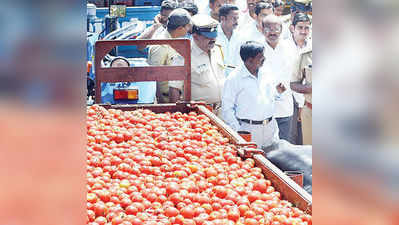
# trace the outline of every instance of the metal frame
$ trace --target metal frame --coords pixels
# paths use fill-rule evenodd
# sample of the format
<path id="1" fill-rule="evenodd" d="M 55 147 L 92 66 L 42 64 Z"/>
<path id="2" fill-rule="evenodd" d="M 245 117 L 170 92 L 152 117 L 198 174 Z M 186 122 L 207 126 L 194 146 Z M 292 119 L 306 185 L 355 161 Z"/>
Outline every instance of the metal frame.
<path id="1" fill-rule="evenodd" d="M 312 214 L 312 196 L 286 175 L 284 173 L 261 154 L 258 153 L 264 152 L 256 148 L 256 143 L 246 142 L 242 137 L 208 109 L 204 103 L 192 102 L 180 102 L 172 104 L 166 104 L 158 105 L 160 104 L 138 105 L 100 105 L 110 110 L 110 108 L 123 110 L 124 111 L 130 111 L 138 109 L 148 109 L 156 113 L 173 112 L 178 112 L 187 113 L 191 111 L 195 111 L 198 113 L 206 115 L 211 121 L 211 123 L 219 128 L 221 133 L 230 140 L 230 143 L 238 146 L 237 153 L 241 158 L 253 158 L 257 166 L 261 168 L 265 177 L 271 181 L 276 190 L 280 192 L 283 198 L 294 204 L 298 208 L 309 214 Z"/>
<path id="2" fill-rule="evenodd" d="M 191 101 L 191 51 L 190 40 L 186 39 L 168 39 L 166 40 L 111 40 L 97 41 L 95 44 L 95 61 L 96 83 L 95 103 L 101 103 L 101 82 L 128 82 L 151 81 L 159 81 L 180 80 L 184 80 L 184 101 Z M 108 54 L 115 46 L 128 46 L 130 45 L 169 45 L 177 51 L 184 59 L 184 66 L 158 66 L 136 67 L 114 68 L 101 68 L 101 61 L 107 53 Z"/>

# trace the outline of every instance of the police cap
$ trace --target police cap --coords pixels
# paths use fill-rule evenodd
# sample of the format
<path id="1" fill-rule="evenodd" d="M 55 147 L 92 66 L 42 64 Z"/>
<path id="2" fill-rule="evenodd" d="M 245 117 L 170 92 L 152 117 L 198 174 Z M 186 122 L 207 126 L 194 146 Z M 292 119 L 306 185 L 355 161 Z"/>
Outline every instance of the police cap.
<path id="1" fill-rule="evenodd" d="M 293 0 L 292 3 L 291 7 L 291 11 L 310 12 L 312 11 L 312 0 Z"/>
<path id="2" fill-rule="evenodd" d="M 193 32 L 205 36 L 209 38 L 216 38 L 217 36 L 217 31 L 218 21 L 214 19 L 208 15 L 204 14 L 197 14 L 192 17 L 193 28 Z"/>

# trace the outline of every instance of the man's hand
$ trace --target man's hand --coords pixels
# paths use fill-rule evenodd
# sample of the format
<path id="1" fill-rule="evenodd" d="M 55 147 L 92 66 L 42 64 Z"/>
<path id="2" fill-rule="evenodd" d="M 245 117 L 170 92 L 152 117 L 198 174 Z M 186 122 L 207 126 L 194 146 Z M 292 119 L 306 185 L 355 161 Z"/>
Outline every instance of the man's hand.
<path id="1" fill-rule="evenodd" d="M 279 94 L 283 93 L 286 89 L 286 87 L 281 83 L 279 83 L 276 87 L 277 90 Z"/>
<path id="2" fill-rule="evenodd" d="M 154 18 L 154 24 L 161 24 L 160 19 L 161 19 L 161 15 L 159 14 L 157 14 Z"/>
<path id="3" fill-rule="evenodd" d="M 298 116 L 297 121 L 300 122 L 301 122 L 301 120 L 302 108 L 298 108 Z"/>

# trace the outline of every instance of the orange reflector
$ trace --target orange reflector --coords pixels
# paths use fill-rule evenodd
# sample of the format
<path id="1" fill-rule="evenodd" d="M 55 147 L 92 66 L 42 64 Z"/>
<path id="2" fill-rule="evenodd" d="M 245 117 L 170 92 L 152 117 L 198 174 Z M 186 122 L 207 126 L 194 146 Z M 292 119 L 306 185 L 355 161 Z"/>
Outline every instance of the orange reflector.
<path id="1" fill-rule="evenodd" d="M 114 89 L 113 92 L 114 96 L 114 100 L 138 100 L 138 89 Z"/>

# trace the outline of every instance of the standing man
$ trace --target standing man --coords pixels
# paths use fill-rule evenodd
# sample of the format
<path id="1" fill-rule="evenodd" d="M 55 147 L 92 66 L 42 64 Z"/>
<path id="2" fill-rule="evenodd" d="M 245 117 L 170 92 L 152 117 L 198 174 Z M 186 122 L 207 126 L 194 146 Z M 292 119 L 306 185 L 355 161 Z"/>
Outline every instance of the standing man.
<path id="1" fill-rule="evenodd" d="M 283 39 L 287 39 L 291 37 L 291 33 L 289 28 L 294 18 L 297 13 L 303 13 L 308 14 L 308 15 L 311 20 L 311 18 L 309 15 L 312 11 L 312 0 L 293 0 L 290 9 L 291 14 L 284 16 L 282 16 L 283 20 L 283 31 L 282 35 Z"/>
<path id="2" fill-rule="evenodd" d="M 218 20 L 219 20 L 219 10 L 222 5 L 225 4 L 225 0 L 209 0 L 210 15 L 213 19 Z"/>
<path id="3" fill-rule="evenodd" d="M 273 2 L 274 10 L 274 14 L 277 16 L 282 16 L 284 11 L 285 5 L 285 3 L 281 0 L 275 0 L 274 4 Z"/>
<path id="4" fill-rule="evenodd" d="M 265 17 L 269 15 L 273 14 L 273 7 L 271 3 L 263 2 L 259 2 L 255 5 L 254 12 L 254 23 L 244 24 L 239 25 L 241 26 L 245 26 L 245 30 L 242 29 L 237 31 L 240 33 L 239 41 L 237 41 L 237 43 L 234 47 L 234 49 L 235 55 L 239 55 L 240 47 L 243 44 L 247 41 L 257 41 L 261 43 L 265 42 L 264 41 L 263 28 L 262 22 Z M 242 60 L 238 57 L 235 57 L 233 63 L 234 65 L 238 65 L 242 64 Z"/>
<path id="5" fill-rule="evenodd" d="M 302 53 L 299 61 L 299 65 L 296 72 L 290 85 L 291 89 L 299 93 L 303 93 L 305 97 L 305 105 L 302 111 L 301 116 L 302 126 L 303 140 L 303 144 L 312 145 L 312 50 L 309 50 Z"/>
<path id="6" fill-rule="evenodd" d="M 296 61 L 298 61 L 301 54 L 302 53 L 311 49 L 311 42 L 308 38 L 311 24 L 310 19 L 306 14 L 302 13 L 296 13 L 290 26 L 291 35 L 287 42 L 291 45 L 295 52 Z M 302 110 L 304 106 L 305 100 L 304 95 L 300 93 L 293 91 L 294 99 L 297 104 L 294 103 L 294 115 L 291 126 L 293 144 L 301 144 L 303 143 L 301 123 L 301 116 Z M 296 71 L 294 69 L 294 74 Z"/>
<path id="7" fill-rule="evenodd" d="M 178 5 L 176 1 L 172 0 L 164 0 L 161 5 L 160 14 L 159 14 L 155 16 L 153 25 L 152 25 L 143 31 L 143 33 L 138 36 L 137 39 L 151 39 L 154 35 L 155 34 L 160 32 L 164 29 L 161 28 L 166 28 L 168 19 L 168 17 L 172 11 L 178 7 Z M 139 50 L 143 50 L 146 46 L 142 46 Z"/>
<path id="8" fill-rule="evenodd" d="M 235 54 L 234 48 L 237 44 L 238 38 L 238 33 L 234 32 L 238 25 L 239 15 L 239 10 L 237 6 L 229 4 L 224 4 L 219 10 L 219 18 L 220 24 L 218 27 L 218 34 L 216 40 L 216 44 L 220 45 L 222 49 L 223 57 L 225 68 L 225 75 L 227 78 L 228 74 L 237 66 L 234 63 L 234 58 L 239 56 Z"/>
<path id="9" fill-rule="evenodd" d="M 289 88 L 291 79 L 296 63 L 295 51 L 287 41 L 288 40 L 281 40 L 280 37 L 282 30 L 282 23 L 279 17 L 273 15 L 269 15 L 263 19 L 264 36 L 266 40 L 265 45 L 265 55 L 266 59 L 265 68 L 270 69 L 273 76 L 271 80 L 273 82 L 283 83 L 287 88 L 287 90 L 275 104 L 276 108 L 274 116 L 276 117 L 279 129 L 279 138 L 290 141 L 290 129 L 294 108 L 292 90 Z"/>
<path id="10" fill-rule="evenodd" d="M 198 14 L 192 17 L 193 27 L 193 39 L 191 43 L 191 98 L 195 101 L 204 101 L 212 106 L 216 113 L 217 114 L 221 104 L 221 94 L 224 82 L 224 67 L 222 53 L 220 47 L 216 47 L 215 43 L 217 35 L 217 30 L 218 22 L 209 16 L 204 14 Z M 176 102 L 182 93 L 183 89 L 183 81 L 169 81 L 170 93 L 170 102 Z"/>
<path id="11" fill-rule="evenodd" d="M 285 91 L 285 87 L 280 83 L 277 85 L 267 82 L 267 77 L 272 74 L 259 73 L 259 69 L 263 64 L 265 60 L 264 53 L 265 46 L 259 42 L 249 41 L 240 46 L 240 56 L 243 61 L 242 65 L 231 73 L 225 83 L 222 100 L 222 117 L 225 122 L 236 131 L 247 131 L 251 133 L 252 140 L 257 144 L 258 148 L 264 149 L 271 145 L 274 141 L 278 140 L 278 127 L 276 121 L 273 116 L 274 112 L 274 105 L 275 99 L 280 97 L 280 94 Z"/>
<path id="12" fill-rule="evenodd" d="M 155 38 L 159 39 L 163 39 L 180 38 L 184 37 L 191 28 L 192 27 L 190 14 L 185 10 L 180 8 L 175 10 L 169 15 L 167 25 L 167 29 L 158 34 Z M 183 65 L 184 61 L 181 55 L 177 53 L 177 51 L 168 45 L 153 45 L 149 48 L 148 59 L 148 65 Z M 169 93 L 168 82 L 157 82 L 157 98 L 159 103 L 165 103 L 169 102 Z"/>

